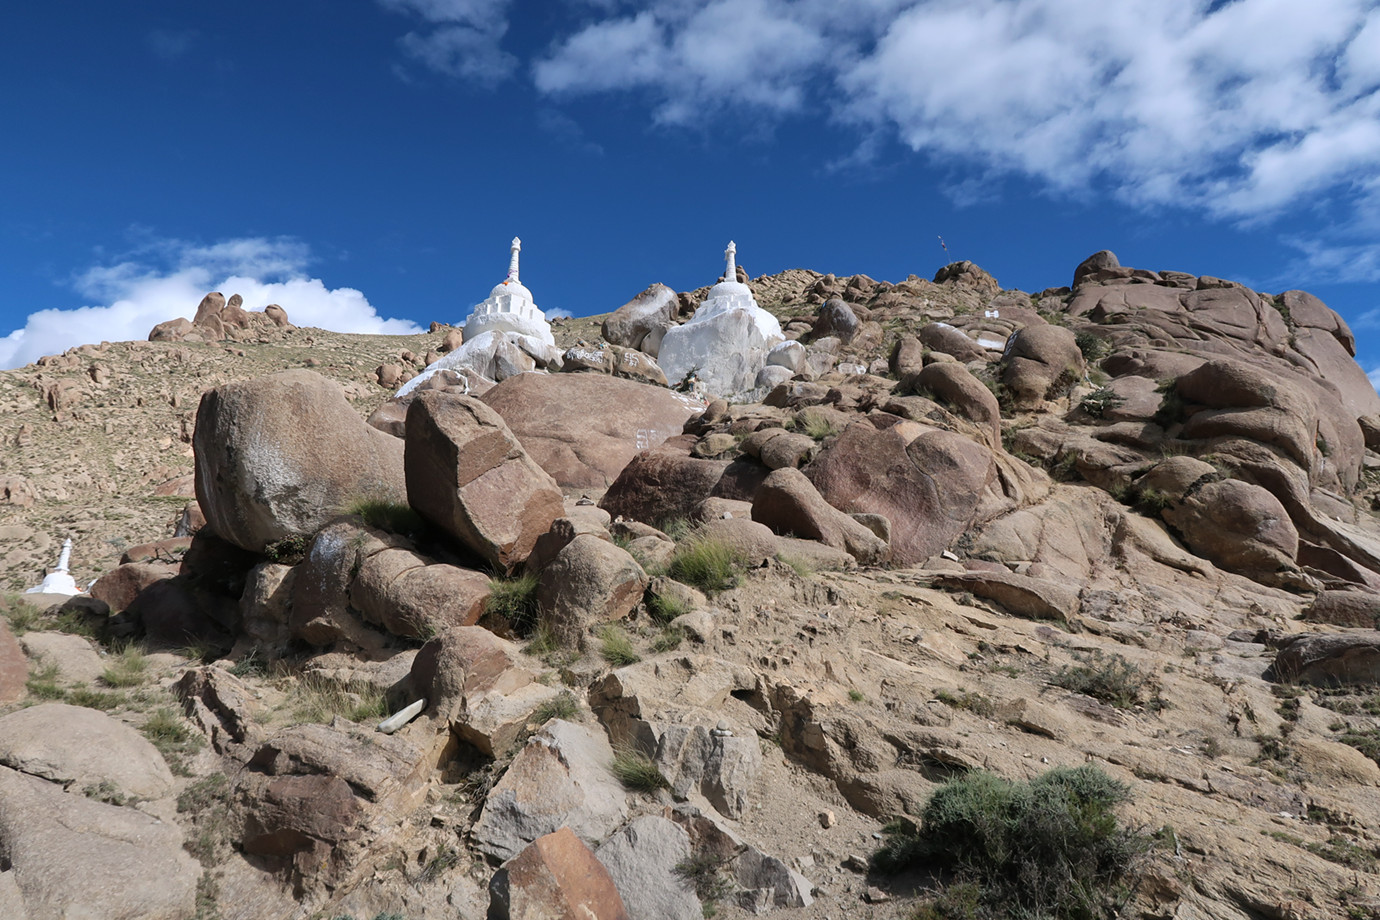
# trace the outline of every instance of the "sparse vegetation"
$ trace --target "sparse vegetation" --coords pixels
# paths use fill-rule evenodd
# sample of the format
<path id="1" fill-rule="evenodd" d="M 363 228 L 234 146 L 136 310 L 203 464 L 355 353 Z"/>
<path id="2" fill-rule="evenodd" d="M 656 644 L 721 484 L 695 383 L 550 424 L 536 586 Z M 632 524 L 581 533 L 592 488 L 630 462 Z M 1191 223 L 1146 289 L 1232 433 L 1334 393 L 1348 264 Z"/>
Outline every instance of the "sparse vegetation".
<path id="1" fill-rule="evenodd" d="M 1094 767 L 1054 769 L 1028 782 L 1015 783 L 986 772 L 973 772 L 940 787 L 927 802 L 919 825 L 902 818 L 885 827 L 886 842 L 873 858 L 874 867 L 886 873 L 930 865 L 945 872 L 950 882 L 920 916 L 932 918 L 1025 918 L 1045 920 L 1088 920 L 1115 915 L 1115 906 L 1127 899 L 1138 862 L 1149 846 L 1149 837 L 1121 826 L 1114 809 L 1130 800 L 1129 789 Z"/>
<path id="2" fill-rule="evenodd" d="M 805 410 L 796 416 L 796 429 L 805 435 L 817 441 L 821 441 L 838 433 L 838 429 L 829 418 L 818 412 L 812 412 Z"/>
<path id="3" fill-rule="evenodd" d="M 1085 361 L 1089 364 L 1099 361 L 1111 352 L 1111 343 L 1089 330 L 1085 329 L 1075 333 L 1075 341 Z"/>
<path id="4" fill-rule="evenodd" d="M 530 573 L 508 578 L 493 578 L 490 583 L 491 594 L 485 603 L 485 615 L 503 618 L 518 635 L 527 637 L 537 625 L 538 612 L 537 603 L 538 575 Z"/>
<path id="5" fill-rule="evenodd" d="M 571 720 L 579 714 L 579 705 L 574 696 L 568 692 L 562 692 L 558 696 L 537 708 L 533 714 L 532 721 L 541 725 L 554 719 Z"/>
<path id="6" fill-rule="evenodd" d="M 674 869 L 675 874 L 691 886 L 704 906 L 704 917 L 712 917 L 716 914 L 715 904 L 729 895 L 735 886 L 732 880 L 725 875 L 724 871 L 726 860 L 706 852 L 691 857 L 677 864 Z"/>
<path id="7" fill-rule="evenodd" d="M 1119 654 L 1107 656 L 1098 650 L 1090 654 L 1076 656 L 1080 664 L 1064 667 L 1051 679 L 1051 683 L 1077 693 L 1082 693 L 1118 708 L 1130 708 L 1143 703 L 1154 709 L 1162 708 L 1157 681 Z"/>
<path id="8" fill-rule="evenodd" d="M 199 750 L 204 743 L 200 735 L 193 733 L 172 707 L 162 707 L 151 713 L 140 730 L 163 755 L 173 772 L 186 774 L 184 759 Z"/>
<path id="9" fill-rule="evenodd" d="M 272 543 L 265 547 L 264 554 L 269 561 L 280 564 L 289 565 L 295 565 L 303 561 L 312 541 L 312 536 L 301 534 L 293 534 Z"/>
<path id="10" fill-rule="evenodd" d="M 679 617 L 690 612 L 693 608 L 682 596 L 668 592 L 651 594 L 646 602 L 648 613 L 654 621 L 660 624 L 666 624 Z"/>
<path id="11" fill-rule="evenodd" d="M 850 701 L 860 703 L 866 701 L 867 697 L 863 692 L 854 688 L 849 690 L 848 694 Z"/>
<path id="12" fill-rule="evenodd" d="M 424 526 L 424 521 L 418 512 L 405 502 L 399 502 L 377 497 L 360 497 L 349 502 L 344 509 L 344 513 L 360 518 L 367 526 L 391 533 L 407 535 L 420 532 Z"/>
<path id="13" fill-rule="evenodd" d="M 194 826 L 184 841 L 184 848 L 205 867 L 214 867 L 222 857 L 230 836 L 229 811 L 231 788 L 228 778 L 222 773 L 213 773 L 190 784 L 178 795 L 177 812 L 190 816 Z"/>
<path id="14" fill-rule="evenodd" d="M 1082 399 L 1079 404 L 1080 409 L 1095 418 L 1102 419 L 1108 410 L 1117 408 L 1125 403 L 1125 398 L 1115 393 L 1108 387 L 1101 387 Z"/>
<path id="15" fill-rule="evenodd" d="M 677 649 L 684 642 L 686 635 L 685 630 L 678 626 L 666 626 L 651 643 L 651 649 L 654 654 L 659 654 Z"/>
<path id="16" fill-rule="evenodd" d="M 741 559 L 738 553 L 722 540 L 705 537 L 693 537 L 679 545 L 670 565 L 669 574 L 675 579 L 700 589 L 711 596 L 736 586 Z"/>
<path id="17" fill-rule="evenodd" d="M 606 624 L 597 631 L 597 635 L 601 643 L 600 651 L 605 660 L 616 667 L 628 665 L 638 662 L 641 658 L 636 651 L 628 634 L 621 628 L 612 624 Z"/>
<path id="18" fill-rule="evenodd" d="M 775 558 L 780 562 L 793 570 L 797 576 L 806 579 L 810 578 L 815 574 L 815 570 L 808 560 L 792 554 L 779 553 Z"/>
<path id="19" fill-rule="evenodd" d="M 286 707 L 295 721 L 302 722 L 329 723 L 337 716 L 359 723 L 368 723 L 382 720 L 389 715 L 387 704 L 383 691 L 370 684 L 356 683 L 347 687 L 314 674 L 305 674 L 292 681 L 287 700 Z"/>
<path id="20" fill-rule="evenodd" d="M 86 686 L 72 687 L 66 692 L 64 701 L 70 705 L 106 711 L 113 710 L 125 704 L 126 698 L 123 693 L 97 690 Z"/>
<path id="21" fill-rule="evenodd" d="M 629 747 L 617 747 L 610 768 L 615 777 L 628 791 L 648 793 L 670 786 L 653 761 L 646 755 L 637 749 Z"/>
<path id="22" fill-rule="evenodd" d="M 981 694 L 966 691 L 960 694 L 956 694 L 946 690 L 940 690 L 935 693 L 935 698 L 940 702 L 953 708 L 969 711 L 988 719 L 995 714 L 996 706 L 990 699 Z"/>
<path id="23" fill-rule="evenodd" d="M 126 688 L 139 686 L 147 680 L 148 662 L 143 650 L 134 644 L 127 644 L 114 655 L 111 663 L 102 674 L 101 679 L 107 686 L 115 688 Z"/>
<path id="24" fill-rule="evenodd" d="M 26 689 L 31 696 L 43 700 L 58 700 L 64 698 L 65 692 L 59 682 L 60 671 L 56 664 L 47 664 L 31 672 L 26 682 Z"/>
<path id="25" fill-rule="evenodd" d="M 43 618 L 43 612 L 38 608 L 22 600 L 11 598 L 5 606 L 4 613 L 12 633 L 18 637 L 28 631 L 37 629 Z"/>

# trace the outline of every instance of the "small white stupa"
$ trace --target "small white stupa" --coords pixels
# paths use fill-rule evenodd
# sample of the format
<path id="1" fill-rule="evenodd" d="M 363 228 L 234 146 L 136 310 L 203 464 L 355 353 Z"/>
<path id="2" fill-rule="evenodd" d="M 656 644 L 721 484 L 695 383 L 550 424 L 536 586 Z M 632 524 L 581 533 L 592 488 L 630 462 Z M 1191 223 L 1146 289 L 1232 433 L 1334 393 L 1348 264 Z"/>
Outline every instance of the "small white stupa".
<path id="1" fill-rule="evenodd" d="M 57 568 L 51 573 L 46 575 L 40 585 L 27 590 L 25 594 L 45 594 L 74 596 L 82 593 L 81 589 L 77 586 L 69 571 L 72 542 L 69 536 L 64 542 Z"/>
<path id="2" fill-rule="evenodd" d="M 551 367 L 559 368 L 562 354 L 556 347 L 552 330 L 543 313 L 535 304 L 530 290 L 520 282 L 519 271 L 520 238 L 512 239 L 510 263 L 506 279 L 494 287 L 486 300 L 476 305 L 464 324 L 464 342 L 460 347 L 438 359 L 402 386 L 395 395 L 406 396 L 440 371 L 447 370 L 476 375 L 489 385 L 518 373 Z"/>
<path id="3" fill-rule="evenodd" d="M 464 323 L 464 336 L 467 341 L 489 331 L 508 331 L 535 338 L 549 345 L 554 345 L 554 336 L 544 314 L 536 305 L 529 289 L 521 283 L 519 276 L 520 239 L 516 237 L 511 242 L 510 266 L 505 280 L 494 287 L 487 299 L 477 305 Z"/>
<path id="4" fill-rule="evenodd" d="M 725 252 L 726 270 L 722 280 L 710 289 L 706 298 L 689 321 L 666 332 L 659 348 L 658 363 L 673 386 L 684 381 L 692 371 L 708 396 L 734 397 L 748 393 L 759 385 L 757 379 L 765 364 L 768 350 L 785 339 L 777 318 L 758 306 L 750 288 L 737 280 L 736 245 L 731 240 Z"/>

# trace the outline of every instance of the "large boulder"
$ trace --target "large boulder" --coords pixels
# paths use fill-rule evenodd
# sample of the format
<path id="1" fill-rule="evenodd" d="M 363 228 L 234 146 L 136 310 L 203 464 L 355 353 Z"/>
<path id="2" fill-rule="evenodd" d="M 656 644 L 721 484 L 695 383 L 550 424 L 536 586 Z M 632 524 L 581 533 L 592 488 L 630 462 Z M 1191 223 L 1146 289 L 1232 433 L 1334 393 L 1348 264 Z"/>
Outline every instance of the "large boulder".
<path id="1" fill-rule="evenodd" d="M 986 492 L 997 483 L 997 468 L 990 449 L 952 432 L 930 429 L 917 435 L 904 424 L 880 429 L 869 422 L 858 422 L 834 437 L 804 471 L 826 502 L 847 513 L 880 513 L 891 522 L 891 561 L 913 565 L 943 550 L 976 520 Z"/>
<path id="2" fill-rule="evenodd" d="M 628 816 L 625 793 L 608 769 L 615 755 L 602 730 L 555 719 L 530 739 L 489 793 L 472 833 L 479 850 L 500 859 L 510 859 L 538 838 L 566 826 L 588 844 L 606 838 Z"/>
<path id="3" fill-rule="evenodd" d="M 835 337 L 843 344 L 849 344 L 858 332 L 859 320 L 856 314 L 841 298 L 831 298 L 821 306 L 813 329 L 813 336 L 816 340 L 828 337 Z"/>
<path id="4" fill-rule="evenodd" d="M 136 730 L 97 710 L 59 703 L 44 703 L 0 717 L 0 765 L 66 785 L 73 784 L 77 789 L 98 788 L 128 797 L 157 800 L 173 793 L 174 779 L 160 752 Z"/>
<path id="5" fill-rule="evenodd" d="M 762 483 L 752 504 L 752 519 L 770 527 L 774 532 L 822 542 L 826 545 L 846 551 L 864 565 L 885 561 L 889 552 L 888 544 L 854 518 L 830 505 L 820 494 L 808 477 L 797 469 L 787 467 L 775 470 Z"/>
<path id="6" fill-rule="evenodd" d="M 534 841 L 496 873 L 490 883 L 489 920 L 633 920 L 626 908 L 610 873 L 581 840 L 568 828 L 561 828 Z"/>
<path id="7" fill-rule="evenodd" d="M 1277 572 L 1294 569 L 1299 543 L 1298 533 L 1280 501 L 1263 487 L 1237 480 L 1222 480 L 1205 484 L 1188 492 L 1181 501 L 1162 511 L 1163 518 L 1179 531 L 1189 548 L 1223 568 L 1267 581 L 1274 581 Z"/>
<path id="8" fill-rule="evenodd" d="M 203 869 L 182 848 L 183 831 L 176 825 L 129 807 L 119 807 L 67 792 L 59 785 L 0 766 L 0 858 L 17 887 L 29 920 L 55 920 L 59 918 L 100 918 L 104 920 L 182 920 L 195 914 L 197 885 Z"/>
<path id="9" fill-rule="evenodd" d="M 944 323 L 930 323 L 920 329 L 918 335 L 919 343 L 934 351 L 951 356 L 962 362 L 986 359 L 986 351 L 981 344 L 950 324 Z M 892 359 L 893 371 L 901 375 L 906 369 L 919 370 L 919 356 L 916 348 L 903 339 L 899 342 Z"/>
<path id="10" fill-rule="evenodd" d="M 1011 336 L 1002 359 L 1002 381 L 1020 403 L 1027 405 L 1036 405 L 1051 396 L 1055 384 L 1063 378 L 1072 383 L 1082 378 L 1085 364 L 1073 332 L 1065 327 L 1047 324 L 1026 325 Z"/>
<path id="11" fill-rule="evenodd" d="M 634 349 L 640 349 L 645 338 L 653 329 L 675 318 L 679 304 L 676 292 L 663 284 L 655 283 L 604 319 L 602 326 L 603 338 L 612 344 Z"/>
<path id="12" fill-rule="evenodd" d="M 622 516 L 654 525 L 676 518 L 689 518 L 703 500 L 711 497 L 750 501 L 768 471 L 756 462 L 742 460 L 728 461 L 693 457 L 690 452 L 697 440 L 692 436 L 682 435 L 668 440 L 659 447 L 640 453 L 628 464 L 609 488 L 599 505 L 615 517 Z"/>
<path id="13" fill-rule="evenodd" d="M 594 854 L 607 870 L 627 907 L 631 918 L 657 918 L 661 920 L 702 920 L 702 907 L 691 882 L 680 868 L 692 858 L 689 834 L 680 826 L 664 817 L 646 816 L 632 821 L 599 846 Z"/>
<path id="14" fill-rule="evenodd" d="M 366 496 L 396 502 L 405 501 L 402 443 L 367 425 L 349 404 L 340 385 L 308 370 L 289 370 L 259 379 L 228 384 L 207 391 L 199 404 L 194 439 L 197 500 L 213 532 L 242 548 L 261 553 L 268 545 L 289 536 L 314 533 L 352 499 Z"/>
<path id="15" fill-rule="evenodd" d="M 1324 634 L 1306 633 L 1291 637 L 1280 647 L 1273 665 L 1274 675 L 1281 681 L 1326 685 L 1347 684 L 1374 685 L 1380 682 L 1380 632 L 1373 630 L 1350 630 L 1342 634 Z"/>
<path id="16" fill-rule="evenodd" d="M 366 621 L 382 627 L 395 636 L 424 639 L 450 627 L 473 625 L 481 616 L 491 591 L 489 578 L 474 570 L 438 563 L 404 548 L 390 548 L 370 555 L 362 564 L 349 589 L 350 604 L 360 611 Z"/>
<path id="17" fill-rule="evenodd" d="M 422 393 L 409 407 L 406 425 L 406 483 L 409 503 L 423 516 L 447 532 L 497 570 L 512 572 L 526 559 L 537 540 L 565 510 L 557 483 L 531 458 L 496 411 L 476 398 L 440 391 Z"/>
<path id="18" fill-rule="evenodd" d="M 624 618 L 640 600 L 648 584 L 648 576 L 629 552 L 594 534 L 580 534 L 561 549 L 541 574 L 537 594 L 538 605 L 543 622 L 551 625 L 558 635 L 574 637 L 582 633 L 588 624 Z"/>
<path id="19" fill-rule="evenodd" d="M 533 459 L 564 488 L 607 488 L 640 451 L 657 447 L 668 438 L 679 434 L 686 420 L 699 408 L 695 402 L 665 388 L 596 374 L 551 375 L 525 374 L 507 379 L 484 394 L 482 400 L 503 418 L 512 432 Z"/>

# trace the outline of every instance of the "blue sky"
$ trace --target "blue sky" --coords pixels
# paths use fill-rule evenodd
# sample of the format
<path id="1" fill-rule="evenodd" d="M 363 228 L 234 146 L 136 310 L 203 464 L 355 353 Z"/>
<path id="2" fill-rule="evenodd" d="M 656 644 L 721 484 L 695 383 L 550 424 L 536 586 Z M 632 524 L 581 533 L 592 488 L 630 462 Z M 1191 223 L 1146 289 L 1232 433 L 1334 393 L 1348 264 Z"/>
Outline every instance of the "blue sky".
<path id="1" fill-rule="evenodd" d="M 506 270 L 508 239 L 523 237 L 523 277 L 543 309 L 582 315 L 612 310 L 654 281 L 688 290 L 716 279 L 730 237 L 753 275 L 797 267 L 899 280 L 965 257 L 1028 292 L 1067 283 L 1079 260 L 1108 247 L 1128 265 L 1220 275 L 1272 292 L 1299 286 L 1320 296 L 1355 326 L 1362 366 L 1380 369 L 1380 5 L 1356 0 L 925 0 L 286 0 L 224 4 L 163 0 L 124 4 L 55 0 L 6 8 L 0 31 L 0 368 L 89 341 L 144 337 L 154 323 L 192 312 L 205 291 L 241 292 L 250 308 L 281 302 L 295 322 L 349 331 L 406 332 L 435 320 L 459 322 Z"/>

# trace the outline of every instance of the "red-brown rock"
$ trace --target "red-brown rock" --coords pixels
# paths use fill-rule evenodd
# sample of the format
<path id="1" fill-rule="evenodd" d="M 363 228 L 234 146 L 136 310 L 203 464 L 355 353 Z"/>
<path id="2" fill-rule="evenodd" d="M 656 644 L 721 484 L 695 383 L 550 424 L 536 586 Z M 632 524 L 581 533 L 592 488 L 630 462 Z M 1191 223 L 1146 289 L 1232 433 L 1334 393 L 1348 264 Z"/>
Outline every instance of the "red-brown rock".
<path id="1" fill-rule="evenodd" d="M 752 506 L 752 519 L 766 525 L 779 534 L 819 541 L 829 546 L 847 551 L 864 564 L 880 562 L 886 558 L 889 548 L 877 535 L 845 513 L 829 505 L 804 473 L 792 468 L 781 468 L 768 476 L 758 491 Z"/>
<path id="2" fill-rule="evenodd" d="M 679 432 L 696 407 L 688 399 L 667 389 L 597 374 L 573 374 L 549 375 L 527 374 L 508 378 L 484 394 L 482 400 L 500 414 L 526 450 L 563 488 L 606 488 L 639 452 L 659 445 Z"/>
<path id="3" fill-rule="evenodd" d="M 555 480 L 532 459 L 496 411 L 476 398 L 439 391 L 421 393 L 409 407 L 406 423 L 406 478 L 409 503 L 420 513 L 498 569 L 511 573 L 526 559 L 538 538 L 564 513 L 563 499 Z"/>
<path id="4" fill-rule="evenodd" d="M 473 625 L 480 617 L 491 591 L 489 578 L 479 572 L 451 565 L 435 563 L 406 549 L 392 548 L 373 553 L 365 559 L 349 588 L 351 604 L 361 612 L 366 621 L 379 625 L 395 636 L 417 638 L 433 635 L 448 627 Z"/>
<path id="5" fill-rule="evenodd" d="M 624 469 L 605 494 L 599 505 L 613 516 L 623 516 L 655 525 L 676 517 L 689 518 L 704 499 L 712 497 L 751 501 L 768 470 L 758 463 L 746 460 L 725 461 L 691 457 L 690 452 L 697 439 L 692 436 L 684 435 L 669 439 L 658 448 L 640 453 Z"/>
<path id="6" fill-rule="evenodd" d="M 562 829 L 537 839 L 501 869 L 491 882 L 491 920 L 629 920 L 629 916 L 609 872 L 569 828 Z"/>
<path id="7" fill-rule="evenodd" d="M 108 604 L 111 610 L 118 612 L 127 609 L 141 593 L 153 584 L 177 576 L 180 563 L 169 562 L 139 562 L 124 564 L 102 575 L 90 588 L 91 596 Z"/>

